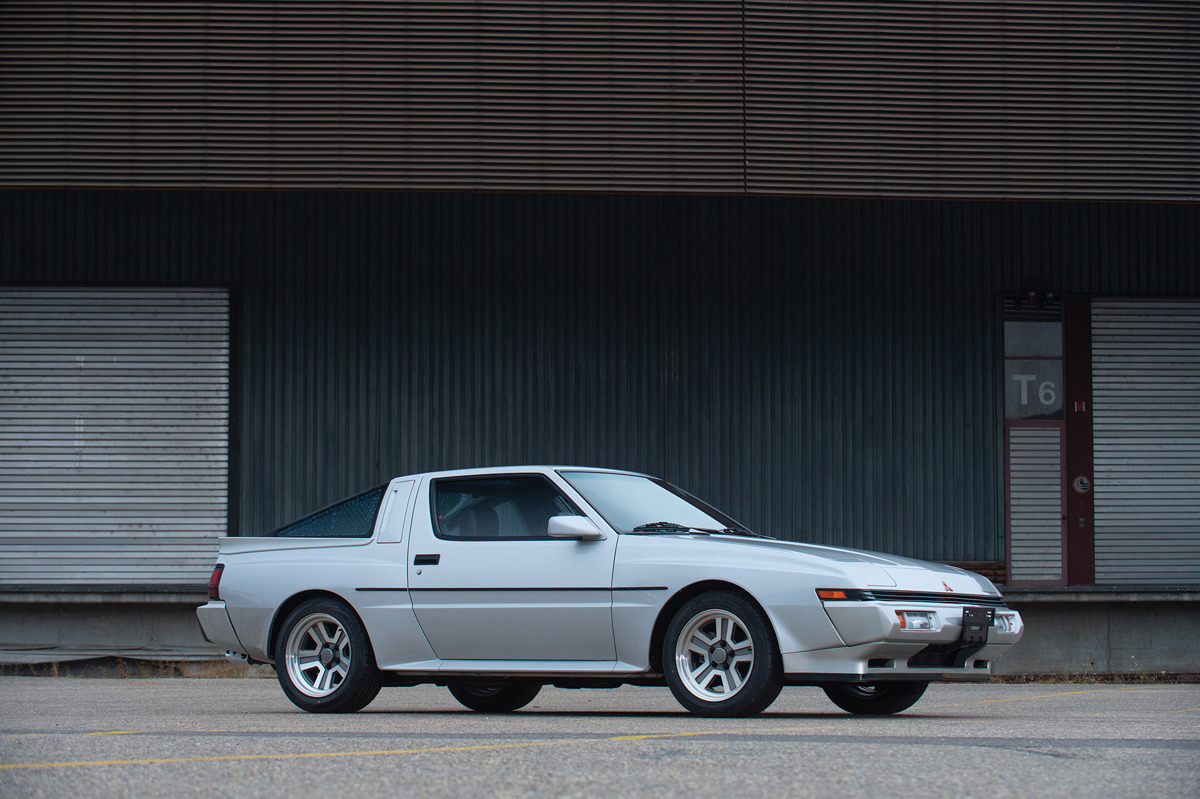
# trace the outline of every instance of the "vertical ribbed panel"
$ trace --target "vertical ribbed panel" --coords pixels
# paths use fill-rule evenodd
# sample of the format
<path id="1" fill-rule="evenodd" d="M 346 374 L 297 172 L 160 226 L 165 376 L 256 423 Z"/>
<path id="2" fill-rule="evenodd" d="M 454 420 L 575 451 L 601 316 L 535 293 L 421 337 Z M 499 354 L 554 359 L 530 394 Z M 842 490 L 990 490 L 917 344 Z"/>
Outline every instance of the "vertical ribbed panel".
<path id="1" fill-rule="evenodd" d="M 1064 564 L 1062 429 L 1058 426 L 1021 427 L 1012 425 L 1008 431 L 1008 477 L 1009 579 L 1016 584 L 1041 583 L 1063 583 L 1065 579 Z"/>
<path id="2" fill-rule="evenodd" d="M 211 571 L 217 536 L 227 533 L 229 478 L 229 293 L 220 290 L 86 289 L 40 289 L 0 289 L 0 584 L 140 586 L 201 585 Z"/>
<path id="3" fill-rule="evenodd" d="M 1039 291 L 1200 296 L 1200 207 L 1173 205 L 882 202 L 780 198 L 239 192 L 0 191 L 0 284 L 231 286 L 234 290 L 234 492 L 237 533 L 263 532 L 398 474 L 435 468 L 550 461 L 649 470 L 692 490 L 753 527 L 780 536 L 959 561 L 1003 561 L 1005 532 L 1000 295 Z"/>
<path id="4" fill-rule="evenodd" d="M 1105 584 L 1191 585 L 1200 580 L 1200 304 L 1194 302 L 1095 300 L 1092 307 L 1096 551 L 1096 582 Z"/>
<path id="5" fill-rule="evenodd" d="M 856 4 L 837 0 L 625 0 L 555 3 L 515 0 L 128 3 L 9 0 L 0 5 L 0 186 L 293 187 L 812 195 L 1197 200 L 1200 190 L 1196 144 L 1200 131 L 1200 5 L 1176 0 L 1079 2 L 932 0 Z"/>

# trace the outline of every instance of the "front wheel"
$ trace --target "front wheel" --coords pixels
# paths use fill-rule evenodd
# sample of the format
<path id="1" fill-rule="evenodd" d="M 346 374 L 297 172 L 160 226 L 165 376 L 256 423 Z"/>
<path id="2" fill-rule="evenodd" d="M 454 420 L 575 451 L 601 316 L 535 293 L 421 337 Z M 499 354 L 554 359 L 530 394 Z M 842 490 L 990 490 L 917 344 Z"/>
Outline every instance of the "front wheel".
<path id="1" fill-rule="evenodd" d="M 365 628 L 354 612 L 342 602 L 331 599 L 311 599 L 297 606 L 286 618 L 277 635 L 275 649 L 277 677 L 285 693 L 292 702 L 305 711 L 339 713 L 355 712 L 370 703 L 379 692 L 382 682 Z"/>
<path id="2" fill-rule="evenodd" d="M 668 626 L 663 644 L 663 666 L 667 683 L 678 703 L 694 714 L 711 717 L 749 716 L 761 712 L 777 698 L 782 686 L 782 664 L 772 629 L 760 609 L 744 596 L 726 591 L 715 591 L 695 597 L 680 608 Z"/>
<path id="3" fill-rule="evenodd" d="M 851 713 L 866 715 L 885 715 L 897 713 L 910 707 L 918 701 L 927 689 L 929 682 L 900 682 L 893 681 L 868 684 L 833 684 L 822 686 L 826 694 L 838 707 Z"/>
<path id="4" fill-rule="evenodd" d="M 497 713 L 514 711 L 525 706 L 535 698 L 540 691 L 542 686 L 538 683 L 529 681 L 519 681 L 488 683 L 468 681 L 460 681 L 447 684 L 449 691 L 461 704 L 474 711 Z"/>

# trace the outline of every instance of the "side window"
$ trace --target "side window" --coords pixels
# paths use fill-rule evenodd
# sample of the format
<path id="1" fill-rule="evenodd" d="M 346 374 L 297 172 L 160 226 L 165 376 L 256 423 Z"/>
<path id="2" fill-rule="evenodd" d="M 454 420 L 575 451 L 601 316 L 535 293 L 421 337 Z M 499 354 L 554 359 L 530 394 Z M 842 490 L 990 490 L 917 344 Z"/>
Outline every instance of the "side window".
<path id="1" fill-rule="evenodd" d="M 279 529 L 267 535 L 278 537 L 370 537 L 374 529 L 376 517 L 387 486 L 381 487 L 328 507 Z"/>
<path id="2" fill-rule="evenodd" d="M 547 538 L 547 524 L 550 517 L 558 515 L 581 515 L 575 506 L 543 476 L 505 476 L 492 478 L 446 479 L 435 481 L 432 500 L 436 535 L 442 538 L 471 539 L 526 539 Z"/>

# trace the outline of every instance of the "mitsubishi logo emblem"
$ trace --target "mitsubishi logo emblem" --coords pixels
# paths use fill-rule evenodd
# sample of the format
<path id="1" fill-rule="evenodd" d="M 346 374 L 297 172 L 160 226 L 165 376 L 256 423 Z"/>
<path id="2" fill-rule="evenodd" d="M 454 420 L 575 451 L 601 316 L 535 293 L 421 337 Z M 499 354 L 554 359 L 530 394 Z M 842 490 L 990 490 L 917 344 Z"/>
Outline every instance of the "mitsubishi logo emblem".
<path id="1" fill-rule="evenodd" d="M 947 583 L 944 580 L 942 584 L 943 584 L 945 591 L 949 592 L 953 592 L 954 589 Z"/>

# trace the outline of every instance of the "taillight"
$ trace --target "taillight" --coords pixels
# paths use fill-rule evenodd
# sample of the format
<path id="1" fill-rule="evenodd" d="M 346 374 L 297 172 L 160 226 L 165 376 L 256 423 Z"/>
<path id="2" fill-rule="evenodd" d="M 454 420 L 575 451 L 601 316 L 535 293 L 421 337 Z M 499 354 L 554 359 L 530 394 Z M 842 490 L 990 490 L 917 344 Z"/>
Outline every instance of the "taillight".
<path id="1" fill-rule="evenodd" d="M 224 564 L 217 563 L 209 580 L 208 589 L 208 596 L 210 600 L 219 600 L 219 586 L 224 568 Z"/>

